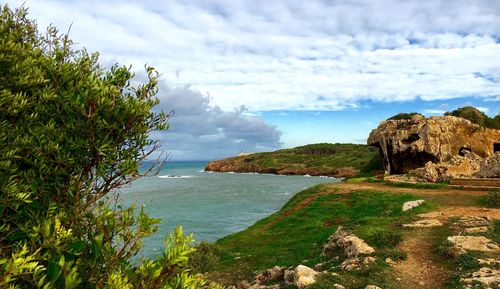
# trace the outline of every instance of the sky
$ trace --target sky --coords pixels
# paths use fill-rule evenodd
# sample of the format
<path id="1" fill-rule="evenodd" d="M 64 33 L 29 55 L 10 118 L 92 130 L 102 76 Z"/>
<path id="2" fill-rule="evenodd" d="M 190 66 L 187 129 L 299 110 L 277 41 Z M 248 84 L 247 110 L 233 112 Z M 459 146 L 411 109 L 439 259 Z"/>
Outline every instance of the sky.
<path id="1" fill-rule="evenodd" d="M 41 28 L 52 24 L 64 32 L 68 31 L 77 46 L 100 52 L 100 63 L 108 67 L 116 63 L 130 65 L 140 76 L 146 63 L 154 67 L 162 74 L 158 97 L 162 100 L 159 109 L 176 112 L 171 120 L 171 130 L 151 135 L 164 142 L 162 149 L 169 153 L 172 160 L 208 160 L 230 156 L 243 152 L 267 151 L 318 142 L 366 143 L 369 132 L 383 120 L 399 112 L 419 112 L 427 116 L 439 115 L 459 107 L 474 105 L 492 117 L 500 113 L 500 0 L 404 0 L 287 1 L 283 0 L 265 1 L 214 0 L 194 1 L 171 0 L 167 1 L 91 1 L 8 0 L 0 2 L 16 8 L 23 4 Z"/>

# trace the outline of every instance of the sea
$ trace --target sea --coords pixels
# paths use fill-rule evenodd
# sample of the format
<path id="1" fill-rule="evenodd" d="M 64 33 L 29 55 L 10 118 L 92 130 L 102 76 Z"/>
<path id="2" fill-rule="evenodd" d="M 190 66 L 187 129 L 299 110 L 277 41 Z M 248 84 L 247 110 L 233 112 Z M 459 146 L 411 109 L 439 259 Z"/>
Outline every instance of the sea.
<path id="1" fill-rule="evenodd" d="M 182 226 L 186 234 L 193 234 L 196 242 L 205 241 L 212 242 L 227 235 L 246 229 L 257 221 L 277 211 L 295 194 L 307 188 L 320 183 L 339 182 L 340 179 L 324 177 L 300 176 L 282 176 L 266 174 L 240 173 L 225 173 L 205 172 L 204 168 L 208 162 L 200 161 L 181 162 L 177 161 L 168 161 L 157 175 L 144 177 L 135 181 L 126 187 L 120 189 L 120 197 L 127 206 L 133 203 L 139 206 L 144 205 L 146 210 L 152 217 L 162 219 L 157 233 L 146 238 L 140 256 L 149 257 L 154 257 L 162 253 L 164 237 L 173 231 L 175 227 Z"/>

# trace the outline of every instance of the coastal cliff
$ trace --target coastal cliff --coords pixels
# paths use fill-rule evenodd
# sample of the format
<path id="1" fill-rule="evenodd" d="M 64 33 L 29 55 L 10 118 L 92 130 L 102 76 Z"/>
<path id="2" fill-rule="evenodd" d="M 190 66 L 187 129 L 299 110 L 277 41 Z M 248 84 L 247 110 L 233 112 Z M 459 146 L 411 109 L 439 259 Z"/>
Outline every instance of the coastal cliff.
<path id="1" fill-rule="evenodd" d="M 249 154 L 209 162 L 205 169 L 206 171 L 223 172 L 252 173 L 266 173 L 284 175 L 302 175 L 340 177 L 353 177 L 359 175 L 366 175 L 382 169 L 382 165 L 379 159 L 377 149 L 365 145 L 351 144 L 313 144 L 289 149 L 285 149 L 272 152 Z"/>

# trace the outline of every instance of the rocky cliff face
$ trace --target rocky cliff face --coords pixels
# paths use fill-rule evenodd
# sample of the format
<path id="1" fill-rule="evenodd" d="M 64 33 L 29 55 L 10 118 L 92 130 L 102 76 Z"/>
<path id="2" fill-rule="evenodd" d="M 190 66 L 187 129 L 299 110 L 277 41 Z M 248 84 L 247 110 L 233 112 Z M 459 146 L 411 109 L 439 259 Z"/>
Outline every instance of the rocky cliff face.
<path id="1" fill-rule="evenodd" d="M 425 118 L 419 114 L 410 119 L 400 120 L 389 120 L 381 122 L 379 126 L 370 133 L 368 140 L 369 145 L 378 147 L 383 160 L 385 169 L 391 173 L 407 173 L 411 170 L 425 166 L 427 162 L 438 163 L 448 163 L 456 156 L 465 156 L 469 151 L 482 158 L 486 158 L 494 155 L 496 151 L 500 151 L 500 130 L 488 129 L 483 128 L 463 118 L 447 116 Z"/>

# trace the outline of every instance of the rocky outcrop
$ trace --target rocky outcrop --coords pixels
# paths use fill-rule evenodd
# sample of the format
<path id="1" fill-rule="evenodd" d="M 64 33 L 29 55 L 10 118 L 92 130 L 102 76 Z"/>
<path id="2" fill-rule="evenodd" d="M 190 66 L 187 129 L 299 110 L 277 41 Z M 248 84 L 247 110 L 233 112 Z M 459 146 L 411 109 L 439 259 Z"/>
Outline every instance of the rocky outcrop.
<path id="1" fill-rule="evenodd" d="M 386 170 L 391 173 L 407 173 L 411 170 L 425 166 L 429 162 L 436 164 L 450 162 L 453 157 L 463 155 L 467 152 L 472 152 L 483 159 L 493 155 L 500 145 L 500 130 L 483 128 L 463 118 L 448 116 L 426 118 L 420 115 L 415 115 L 412 119 L 382 121 L 379 126 L 370 133 L 367 144 L 378 147 Z M 460 168 L 465 171 L 468 166 L 472 168 L 473 164 L 463 161 Z"/>
<path id="2" fill-rule="evenodd" d="M 483 236 L 464 236 L 458 235 L 460 236 L 451 236 L 446 239 L 452 244 L 457 255 L 465 253 L 468 251 L 494 252 L 500 252 L 499 246 L 491 240 Z"/>
<path id="3" fill-rule="evenodd" d="M 496 288 L 500 287 L 500 270 L 492 269 L 484 267 L 478 271 L 468 274 L 463 278 L 460 279 L 461 283 L 467 285 L 471 285 L 480 284 L 489 288 Z M 478 288 L 475 285 L 474 288 Z M 471 288 L 470 286 L 466 288 Z M 486 288 L 482 287 L 480 288 Z"/>
<path id="4" fill-rule="evenodd" d="M 343 167 L 332 170 L 322 167 L 301 167 L 293 166 L 271 167 L 259 166 L 247 163 L 244 158 L 228 158 L 226 159 L 210 161 L 205 168 L 205 171 L 218 172 L 252 173 L 286 175 L 300 175 L 321 176 L 325 176 L 339 178 L 349 178 L 358 175 L 359 171 L 352 167 Z"/>

